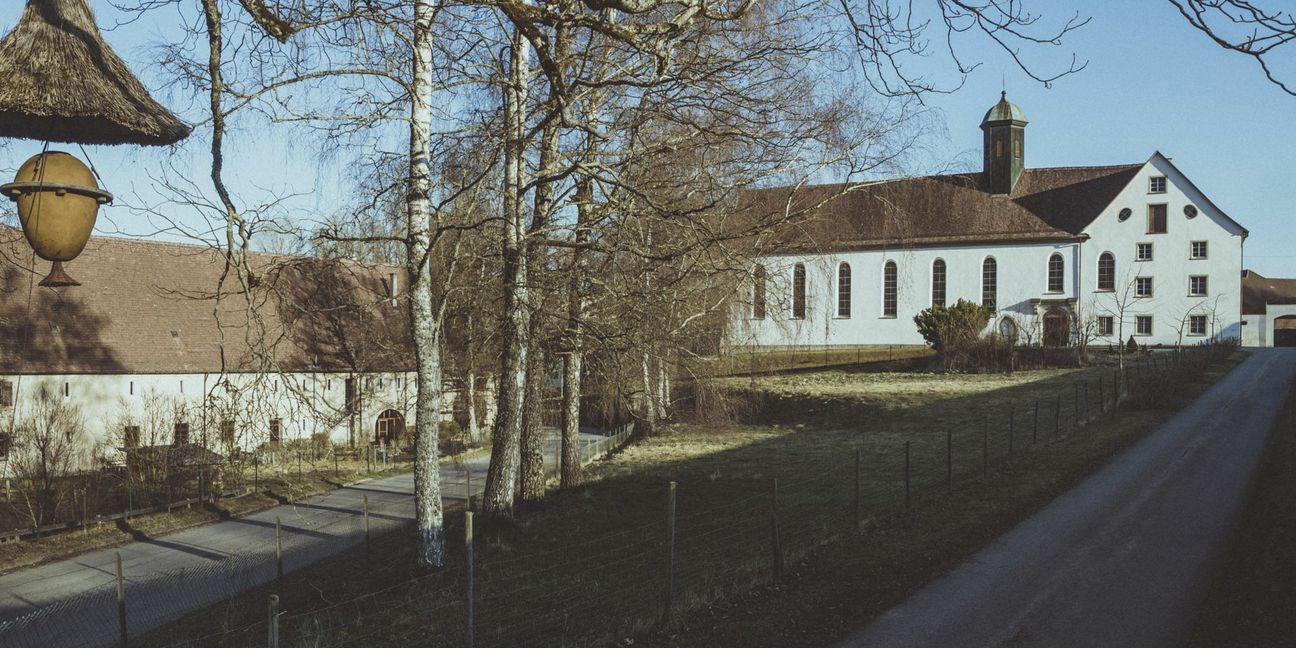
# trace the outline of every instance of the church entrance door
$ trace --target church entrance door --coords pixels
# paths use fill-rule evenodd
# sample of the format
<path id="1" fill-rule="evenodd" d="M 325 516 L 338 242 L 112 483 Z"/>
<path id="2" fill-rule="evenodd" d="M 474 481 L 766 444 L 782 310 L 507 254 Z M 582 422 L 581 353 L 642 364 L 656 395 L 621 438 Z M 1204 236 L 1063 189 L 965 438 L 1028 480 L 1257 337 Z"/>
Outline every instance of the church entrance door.
<path id="1" fill-rule="evenodd" d="M 1047 312 L 1044 318 L 1043 342 L 1045 346 L 1057 347 L 1066 346 L 1069 340 L 1069 319 L 1066 314 L 1057 309 Z"/>

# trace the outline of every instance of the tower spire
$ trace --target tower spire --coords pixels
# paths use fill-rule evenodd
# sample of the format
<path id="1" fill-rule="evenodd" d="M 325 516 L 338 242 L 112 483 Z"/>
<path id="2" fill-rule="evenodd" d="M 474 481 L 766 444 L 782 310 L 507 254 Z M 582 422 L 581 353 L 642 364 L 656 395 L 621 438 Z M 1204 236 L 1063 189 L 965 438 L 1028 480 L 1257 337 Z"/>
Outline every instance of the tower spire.
<path id="1" fill-rule="evenodd" d="M 1008 194 L 1012 192 L 1024 169 L 1024 131 L 1028 122 L 1023 111 L 1006 98 L 1006 89 L 1001 91 L 1001 99 L 988 110 L 981 124 L 984 136 L 983 187 L 987 192 L 995 194 Z"/>

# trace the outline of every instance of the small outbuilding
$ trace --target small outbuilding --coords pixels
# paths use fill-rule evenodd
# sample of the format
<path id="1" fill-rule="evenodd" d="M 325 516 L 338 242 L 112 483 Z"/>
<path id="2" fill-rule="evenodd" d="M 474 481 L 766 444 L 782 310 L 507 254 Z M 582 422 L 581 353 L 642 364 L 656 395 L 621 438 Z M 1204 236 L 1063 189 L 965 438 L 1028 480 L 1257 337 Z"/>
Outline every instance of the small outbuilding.
<path id="1" fill-rule="evenodd" d="M 1245 270 L 1242 277 L 1242 346 L 1272 347 L 1296 347 L 1296 279 L 1266 278 L 1251 270 Z"/>

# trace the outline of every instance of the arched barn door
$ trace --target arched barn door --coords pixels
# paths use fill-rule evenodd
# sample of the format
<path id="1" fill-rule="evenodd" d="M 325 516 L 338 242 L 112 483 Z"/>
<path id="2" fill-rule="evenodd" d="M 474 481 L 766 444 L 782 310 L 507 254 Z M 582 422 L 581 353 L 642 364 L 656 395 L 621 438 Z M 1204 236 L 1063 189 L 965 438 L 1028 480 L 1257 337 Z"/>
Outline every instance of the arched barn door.
<path id="1" fill-rule="evenodd" d="M 1278 347 L 1296 347 L 1296 315 L 1288 315 L 1279 317 L 1274 320 L 1273 342 L 1273 346 Z"/>
<path id="2" fill-rule="evenodd" d="M 1059 347 L 1068 345 L 1070 339 L 1069 318 L 1063 309 L 1055 308 L 1047 312 L 1044 317 L 1044 323 L 1043 342 L 1045 346 Z"/>
<path id="3" fill-rule="evenodd" d="M 405 427 L 404 416 L 397 410 L 386 410 L 381 413 L 376 420 L 374 442 L 390 445 L 396 444 L 404 435 Z"/>

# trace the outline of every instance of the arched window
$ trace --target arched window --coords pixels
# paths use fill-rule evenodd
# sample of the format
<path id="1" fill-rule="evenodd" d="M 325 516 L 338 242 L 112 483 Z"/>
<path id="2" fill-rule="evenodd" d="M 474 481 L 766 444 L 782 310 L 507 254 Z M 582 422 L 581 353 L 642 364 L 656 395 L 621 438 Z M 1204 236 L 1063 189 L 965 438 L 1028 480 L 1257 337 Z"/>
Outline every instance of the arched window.
<path id="1" fill-rule="evenodd" d="M 946 275 L 946 264 L 943 259 L 937 258 L 932 265 L 932 281 L 931 285 L 932 289 L 931 301 L 933 306 L 944 306 L 946 303 L 946 288 L 947 284 Z"/>
<path id="2" fill-rule="evenodd" d="M 837 316 L 843 318 L 849 318 L 851 315 L 851 266 L 847 263 L 843 262 L 839 264 L 837 282 Z"/>
<path id="3" fill-rule="evenodd" d="M 997 311 L 997 265 L 994 257 L 987 257 L 983 263 L 982 276 L 982 304 L 987 307 L 992 311 Z"/>
<path id="4" fill-rule="evenodd" d="M 1048 261 L 1047 274 L 1047 291 L 1053 293 L 1061 293 L 1064 289 L 1064 261 L 1061 254 L 1055 253 L 1050 256 Z"/>
<path id="5" fill-rule="evenodd" d="M 804 264 L 796 263 L 793 269 L 792 304 L 792 315 L 794 319 L 804 319 L 806 316 L 806 276 Z"/>
<path id="6" fill-rule="evenodd" d="M 897 314 L 898 296 L 897 275 L 897 267 L 895 261 L 887 261 L 884 266 L 883 283 L 883 317 L 895 317 Z"/>
<path id="7" fill-rule="evenodd" d="M 1115 262 L 1114 255 L 1109 252 L 1103 252 L 1098 259 L 1097 272 L 1097 290 L 1102 291 L 1115 291 Z"/>
<path id="8" fill-rule="evenodd" d="M 766 271 L 764 265 L 757 265 L 754 270 L 753 277 L 752 317 L 756 319 L 764 319 L 766 315 Z"/>

